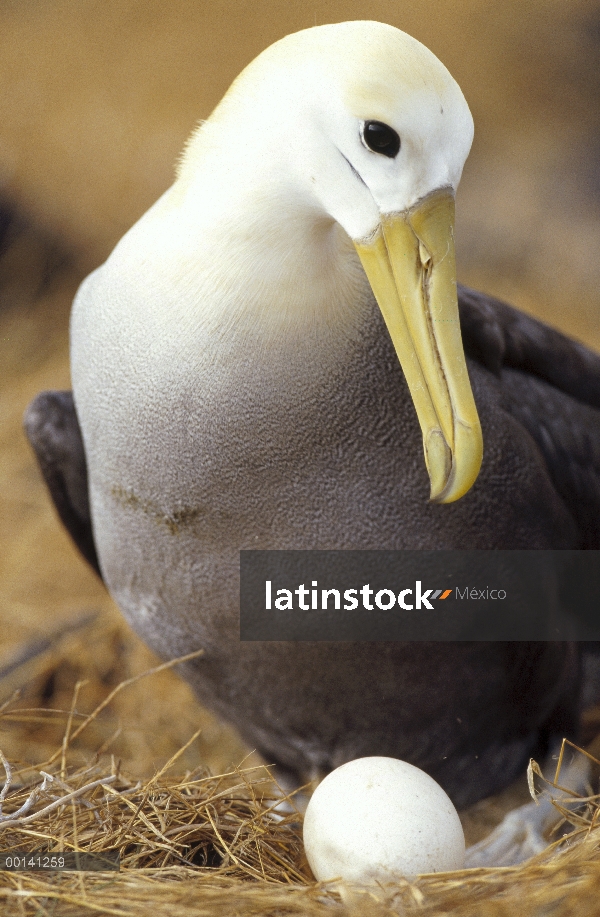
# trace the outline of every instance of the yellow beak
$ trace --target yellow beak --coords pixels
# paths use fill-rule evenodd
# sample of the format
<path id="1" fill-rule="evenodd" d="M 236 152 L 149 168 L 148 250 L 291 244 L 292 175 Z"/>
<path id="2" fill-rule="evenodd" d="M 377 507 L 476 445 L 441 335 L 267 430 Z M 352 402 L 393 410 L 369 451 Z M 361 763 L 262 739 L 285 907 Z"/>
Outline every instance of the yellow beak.
<path id="1" fill-rule="evenodd" d="M 459 324 L 454 249 L 454 195 L 449 189 L 442 189 L 432 193 L 406 212 L 384 216 L 375 238 L 354 243 L 386 323 L 411 393 L 422 431 L 426 464 L 431 484 L 430 500 L 447 504 L 457 500 L 467 492 L 476 480 L 482 462 L 483 444 L 480 424 L 468 377 Z"/>

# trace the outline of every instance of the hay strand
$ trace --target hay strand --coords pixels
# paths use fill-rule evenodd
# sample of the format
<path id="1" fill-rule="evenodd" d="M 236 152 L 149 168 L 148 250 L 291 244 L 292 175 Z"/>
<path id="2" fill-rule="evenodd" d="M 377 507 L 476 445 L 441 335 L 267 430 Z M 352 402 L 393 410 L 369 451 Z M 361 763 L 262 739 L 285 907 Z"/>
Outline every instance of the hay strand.
<path id="1" fill-rule="evenodd" d="M 213 776 L 204 765 L 184 768 L 202 741 L 202 728 L 191 729 L 187 738 L 141 778 L 129 775 L 119 761 L 105 752 L 116 732 L 128 733 L 132 726 L 126 721 L 115 728 L 114 707 L 145 678 L 160 680 L 180 659 L 129 676 L 109 687 L 88 713 L 79 709 L 93 684 L 78 669 L 69 700 L 49 697 L 46 708 L 30 704 L 35 679 L 24 692 L 16 692 L 0 708 L 0 724 L 10 725 L 11 735 L 51 726 L 56 745 L 43 764 L 17 763 L 0 751 L 5 777 L 0 793 L 0 849 L 25 852 L 36 850 L 84 851 L 98 855 L 117 850 L 120 856 L 120 872 L 0 872 L 0 912 L 7 917 L 114 915 L 118 917 L 161 917 L 225 917 L 250 914 L 262 917 L 363 917 L 436 917 L 450 912 L 457 917 L 535 917 L 578 913 L 590 917 L 600 913 L 600 794 L 592 789 L 583 797 L 561 786 L 561 773 L 567 752 L 583 756 L 599 769 L 600 763 L 593 753 L 564 742 L 552 781 L 546 779 L 533 761 L 528 776 L 535 795 L 549 790 L 564 820 L 574 827 L 570 834 L 557 839 L 542 853 L 519 867 L 469 870 L 428 876 L 369 892 L 320 884 L 313 880 L 304 855 L 301 834 L 302 816 L 276 783 L 268 766 L 244 763 Z M 80 741 L 96 729 L 97 754 L 88 747 L 83 763 Z"/>

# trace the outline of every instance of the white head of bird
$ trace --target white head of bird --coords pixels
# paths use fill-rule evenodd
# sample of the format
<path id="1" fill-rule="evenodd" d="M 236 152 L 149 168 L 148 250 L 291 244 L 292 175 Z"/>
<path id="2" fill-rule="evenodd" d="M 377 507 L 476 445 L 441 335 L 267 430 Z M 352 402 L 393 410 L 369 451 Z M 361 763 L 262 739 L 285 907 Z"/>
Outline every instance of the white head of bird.
<path id="1" fill-rule="evenodd" d="M 481 430 L 469 383 L 458 322 L 454 255 L 454 196 L 473 137 L 473 120 L 460 88 L 444 66 L 423 44 L 388 24 L 360 21 L 321 26 L 287 36 L 260 54 L 235 81 L 210 117 L 191 137 L 180 164 L 176 184 L 141 221 L 146 227 L 144 246 L 152 259 L 148 235 L 159 237 L 163 274 L 175 275 L 189 298 L 205 305 L 200 321 L 222 335 L 235 321 L 261 323 L 260 334 L 279 336 L 291 328 L 313 324 L 339 328 L 373 293 L 380 306 L 420 418 L 432 500 L 450 503 L 464 494 L 476 479 L 482 459 Z M 173 261 L 171 272 L 164 271 L 165 260 Z"/>
<path id="2" fill-rule="evenodd" d="M 295 194 L 297 205 L 314 212 L 314 217 L 337 222 L 353 240 L 367 239 L 378 229 L 382 215 L 405 211 L 436 189 L 456 189 L 473 139 L 473 120 L 460 88 L 442 63 L 420 42 L 395 28 L 381 23 L 356 21 L 317 27 L 289 35 L 265 50 L 241 73 L 206 123 L 192 136 L 181 164 L 180 179 L 191 187 L 199 180 L 205 207 L 207 183 L 220 210 L 226 194 L 236 200 L 247 178 L 252 189 L 270 197 L 279 190 L 278 181 Z M 365 127 L 373 122 L 387 126 L 400 140 L 400 145 L 378 152 L 365 135 Z M 218 173 L 207 180 L 205 161 L 211 153 L 219 159 Z"/>

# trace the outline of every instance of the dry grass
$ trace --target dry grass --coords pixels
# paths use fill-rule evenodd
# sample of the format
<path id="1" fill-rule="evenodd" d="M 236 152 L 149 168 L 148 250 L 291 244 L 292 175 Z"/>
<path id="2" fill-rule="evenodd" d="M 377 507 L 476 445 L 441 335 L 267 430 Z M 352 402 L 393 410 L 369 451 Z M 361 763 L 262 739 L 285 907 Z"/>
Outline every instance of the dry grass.
<path id="1" fill-rule="evenodd" d="M 150 657 L 116 617 L 87 614 L 46 640 L 24 646 L 0 675 L 0 741 L 5 777 L 0 796 L 0 850 L 120 851 L 121 872 L 0 872 L 0 912 L 8 916 L 112 914 L 133 917 L 140 915 L 233 915 L 301 915 L 307 917 L 346 915 L 477 915 L 600 914 L 600 794 L 582 801 L 564 793 L 563 812 L 575 831 L 520 868 L 474 870 L 427 877 L 381 890 L 377 896 L 314 884 L 303 853 L 300 816 L 292 801 L 286 814 L 280 811 L 281 795 L 268 768 L 247 760 L 215 777 L 206 766 L 205 715 L 166 663 L 143 669 Z M 560 760 L 552 786 L 560 784 Z M 180 716 L 172 717 L 174 697 Z"/>
<path id="2" fill-rule="evenodd" d="M 312 878 L 303 853 L 300 815 L 290 800 L 286 814 L 281 812 L 281 795 L 267 767 L 242 765 L 215 777 L 205 767 L 183 768 L 182 763 L 199 738 L 197 732 L 148 777 L 130 777 L 110 749 L 119 700 L 145 683 L 152 692 L 171 664 L 164 664 L 115 684 L 87 715 L 82 709 L 82 684 L 75 684 L 69 707 L 59 710 L 51 698 L 42 708 L 28 706 L 36 696 L 38 677 L 0 707 L 0 734 L 4 739 L 21 733 L 21 747 L 32 752 L 38 745 L 32 738 L 32 724 L 55 735 L 55 747 L 45 760 L 17 765 L 0 756 L 5 772 L 4 788 L 0 792 L 0 849 L 15 851 L 48 850 L 92 852 L 120 851 L 120 872 L 0 872 L 1 913 L 7 917 L 59 914 L 80 917 L 96 913 L 133 917 L 140 915 L 220 915 L 368 915 L 474 915 L 489 917 L 497 915 L 600 914 L 600 793 L 581 800 L 566 792 L 559 806 L 575 829 L 521 868 L 472 870 L 419 878 L 415 883 L 402 882 L 373 894 L 319 885 Z M 71 659 L 74 647 L 63 633 L 53 644 L 54 664 L 60 668 L 61 657 Z M 100 624 L 91 619 L 78 630 L 81 646 Z M 23 664 L 47 670 L 47 649 Z M 100 746 L 82 762 L 91 735 Z M 552 786 L 560 785 L 560 762 Z"/>

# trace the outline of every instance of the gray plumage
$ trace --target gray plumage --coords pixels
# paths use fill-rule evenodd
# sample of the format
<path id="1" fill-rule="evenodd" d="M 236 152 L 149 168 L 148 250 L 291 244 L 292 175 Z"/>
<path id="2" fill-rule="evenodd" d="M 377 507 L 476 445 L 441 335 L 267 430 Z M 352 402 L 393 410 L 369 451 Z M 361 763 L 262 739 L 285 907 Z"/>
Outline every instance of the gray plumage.
<path id="1" fill-rule="evenodd" d="M 462 805 L 506 784 L 551 735 L 576 733 L 579 671 L 577 648 L 566 644 L 288 644 L 239 644 L 236 638 L 236 557 L 240 547 L 282 547 L 260 519 L 269 504 L 282 520 L 289 513 L 286 547 L 554 548 L 599 547 L 595 508 L 600 502 L 600 357 L 557 332 L 493 299 L 462 289 L 459 298 L 466 350 L 487 445 L 483 471 L 472 491 L 458 503 L 440 507 L 426 503 L 427 483 L 420 456 L 420 439 L 409 398 L 384 327 L 374 310 L 372 339 L 363 338 L 363 362 L 352 361 L 364 383 L 360 393 L 350 391 L 342 379 L 334 401 L 329 386 L 321 404 L 298 402 L 307 426 L 294 437 L 286 434 L 296 421 L 285 404 L 271 423 L 282 437 L 269 443 L 270 463 L 258 457 L 249 469 L 253 507 L 248 514 L 246 466 L 225 469 L 220 485 L 228 489 L 225 506 L 239 506 L 238 518 L 216 514 L 215 547 L 207 565 L 215 572 L 206 592 L 205 575 L 184 608 L 189 617 L 197 605 L 196 617 L 187 621 L 180 608 L 170 609 L 176 638 L 161 623 L 161 609 L 132 622 L 162 656 L 206 646 L 206 655 L 185 672 L 206 704 L 235 724 L 250 744 L 298 775 L 323 771 L 362 754 L 387 754 L 409 760 L 430 772 Z M 87 473 L 70 393 L 42 393 L 29 408 L 25 425 L 63 520 L 88 561 L 91 528 L 84 536 L 64 518 L 64 493 L 77 493 L 79 504 L 71 515 L 84 520 L 87 510 L 80 504 Z M 158 570 L 158 582 L 194 572 L 183 547 L 195 531 L 205 538 L 211 524 L 193 503 L 163 509 L 126 488 L 114 497 L 121 519 L 127 518 L 135 558 L 138 524 L 160 532 L 159 550 L 139 567 Z M 245 391 L 241 413 L 260 425 L 265 401 Z M 333 405 L 337 425 L 312 436 L 309 423 Z M 286 476 L 296 479 L 283 509 L 273 490 Z M 336 541 L 331 534 L 315 541 L 312 532 L 343 518 L 343 527 Z M 302 482 L 308 456 L 320 472 L 320 481 Z M 366 405 L 367 426 L 356 429 L 356 405 Z M 133 445 L 152 418 L 140 415 L 139 429 L 129 430 Z M 378 512 L 376 486 L 387 489 L 386 510 Z M 131 551 L 123 561 L 109 555 L 109 565 L 133 564 Z M 140 572 L 133 567 L 127 581 L 140 582 Z M 359 470 L 353 488 L 348 468 Z M 552 351 L 562 354 L 559 363 L 551 359 Z"/>

